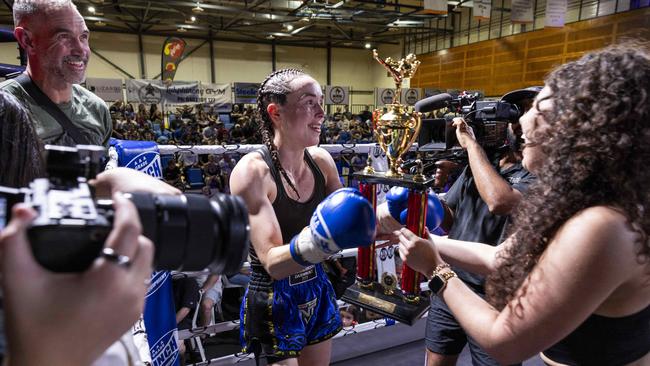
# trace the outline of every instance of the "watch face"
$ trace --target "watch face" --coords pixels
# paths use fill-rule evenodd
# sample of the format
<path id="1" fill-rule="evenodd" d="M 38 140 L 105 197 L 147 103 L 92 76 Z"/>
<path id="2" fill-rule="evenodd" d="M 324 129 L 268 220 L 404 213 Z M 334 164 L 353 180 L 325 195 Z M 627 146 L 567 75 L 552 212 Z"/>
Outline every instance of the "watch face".
<path id="1" fill-rule="evenodd" d="M 428 284 L 429 289 L 435 294 L 436 294 L 443 288 L 446 283 L 446 281 L 439 275 L 434 275 Z"/>

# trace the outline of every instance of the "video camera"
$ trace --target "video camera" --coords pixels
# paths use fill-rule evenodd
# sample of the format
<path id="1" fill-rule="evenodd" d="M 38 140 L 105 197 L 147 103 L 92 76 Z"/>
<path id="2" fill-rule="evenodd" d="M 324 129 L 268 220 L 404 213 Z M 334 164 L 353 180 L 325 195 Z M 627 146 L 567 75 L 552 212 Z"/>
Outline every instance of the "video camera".
<path id="1" fill-rule="evenodd" d="M 467 93 L 463 92 L 454 97 L 446 93 L 436 95 L 419 101 L 415 106 L 415 111 L 426 112 L 446 107 L 454 114 L 461 115 L 473 130 L 478 143 L 485 149 L 493 149 L 501 147 L 506 143 L 508 136 L 508 123 L 517 121 L 520 115 L 520 110 L 517 105 L 503 100 L 495 101 L 481 101 L 479 93 Z M 444 120 L 444 137 L 445 149 L 449 149 L 458 144 L 451 117 Z M 437 123 L 439 132 L 441 121 L 433 121 L 429 123 Z M 429 122 L 425 119 L 422 124 Z"/>
<path id="2" fill-rule="evenodd" d="M 101 157 L 106 153 L 102 146 L 80 145 L 76 147 L 46 146 L 46 163 L 48 178 L 37 178 L 26 188 L 0 187 L 0 231 L 10 220 L 11 206 L 22 201 L 33 207 L 39 213 L 28 230 L 28 236 L 34 256 L 43 267 L 55 272 L 80 272 L 86 270 L 98 256 L 112 227 L 114 212 L 111 200 L 96 200 L 88 181 L 96 176 L 99 170 Z M 233 274 L 239 271 L 248 253 L 249 231 L 247 208 L 241 197 L 219 194 L 211 200 L 201 195 L 159 195 L 138 192 L 127 194 L 137 208 L 145 236 L 155 244 L 154 266 L 156 270 L 172 270 L 195 271 L 206 269 L 215 274 Z"/>
<path id="3" fill-rule="evenodd" d="M 508 123 L 517 122 L 524 109 L 523 101 L 533 99 L 542 87 L 532 87 L 524 89 L 516 90 L 505 94 L 499 101 L 483 101 L 479 93 L 469 93 L 463 92 L 455 96 L 445 93 L 435 95 L 421 100 L 415 104 L 415 111 L 424 113 L 443 108 L 448 108 L 453 115 L 448 115 L 443 118 L 423 119 L 418 142 L 419 150 L 424 153 L 423 164 L 423 174 L 427 175 L 435 173 L 435 162 L 441 160 L 450 160 L 465 166 L 467 162 L 467 154 L 459 148 L 455 129 L 452 124 L 454 115 L 461 115 L 473 130 L 478 143 L 487 151 L 494 152 L 504 151 L 511 146 L 516 146 L 516 140 L 520 137 L 509 134 Z M 408 161 L 403 164 L 402 169 L 414 174 L 417 167 L 412 161 Z"/>

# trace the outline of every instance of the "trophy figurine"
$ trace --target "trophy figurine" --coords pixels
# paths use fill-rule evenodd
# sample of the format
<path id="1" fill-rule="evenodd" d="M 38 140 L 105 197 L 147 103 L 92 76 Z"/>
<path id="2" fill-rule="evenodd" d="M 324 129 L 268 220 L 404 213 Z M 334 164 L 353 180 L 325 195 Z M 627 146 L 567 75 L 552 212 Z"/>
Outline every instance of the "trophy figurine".
<path id="1" fill-rule="evenodd" d="M 375 125 L 376 136 L 381 147 L 385 152 L 389 161 L 389 170 L 384 174 L 388 177 L 401 177 L 402 175 L 399 170 L 400 159 L 403 154 L 408 151 L 417 137 L 421 126 L 421 114 L 418 112 L 408 113 L 404 105 L 400 103 L 402 80 L 412 77 L 418 69 L 420 62 L 413 53 L 398 61 L 393 60 L 390 56 L 382 61 L 375 48 L 373 51 L 373 58 L 386 68 L 394 80 L 396 89 L 393 103 L 386 105 L 387 111 L 386 113 L 377 109 L 373 115 L 373 122 Z"/>
<path id="2" fill-rule="evenodd" d="M 370 153 L 367 167 L 362 171 L 353 174 L 360 182 L 360 192 L 376 207 L 376 184 L 405 187 L 409 189 L 408 206 L 406 225 L 409 229 L 421 237 L 425 236 L 425 223 L 427 204 L 427 190 L 434 178 L 427 179 L 422 173 L 421 164 L 416 175 L 404 174 L 399 169 L 401 158 L 411 147 L 417 138 L 421 124 L 421 114 L 417 112 L 409 113 L 405 105 L 400 104 L 402 80 L 413 77 L 420 63 L 412 53 L 397 62 L 389 57 L 382 60 L 375 49 L 372 56 L 387 70 L 394 81 L 396 88 L 394 101 L 386 106 L 386 112 L 376 108 L 373 113 L 373 124 L 379 145 L 388 158 L 389 166 L 387 172 L 377 172 L 370 165 Z M 342 298 L 346 302 L 351 303 L 407 324 L 413 325 L 429 307 L 428 298 L 421 296 L 420 286 L 421 276 L 407 265 L 403 266 L 398 290 L 397 285 L 398 279 L 394 275 L 385 273 L 379 278 L 376 264 L 376 249 L 374 243 L 370 247 L 358 248 L 357 263 L 357 282 L 348 288 Z"/>

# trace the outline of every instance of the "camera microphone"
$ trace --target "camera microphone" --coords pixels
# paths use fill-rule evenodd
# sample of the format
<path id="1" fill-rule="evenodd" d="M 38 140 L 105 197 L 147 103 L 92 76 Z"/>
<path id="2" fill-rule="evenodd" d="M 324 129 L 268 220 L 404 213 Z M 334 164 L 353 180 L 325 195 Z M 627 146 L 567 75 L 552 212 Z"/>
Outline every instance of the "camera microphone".
<path id="1" fill-rule="evenodd" d="M 414 107 L 416 112 L 428 112 L 442 108 L 447 107 L 450 101 L 453 99 L 451 95 L 447 93 L 441 93 L 421 100 L 416 103 Z"/>

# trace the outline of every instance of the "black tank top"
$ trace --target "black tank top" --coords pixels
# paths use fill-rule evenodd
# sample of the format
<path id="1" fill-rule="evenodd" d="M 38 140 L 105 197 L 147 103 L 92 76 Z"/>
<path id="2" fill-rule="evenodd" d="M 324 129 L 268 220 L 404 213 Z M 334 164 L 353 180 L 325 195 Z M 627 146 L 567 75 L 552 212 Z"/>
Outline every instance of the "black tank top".
<path id="1" fill-rule="evenodd" d="M 574 331 L 565 338 L 547 350 L 542 353 L 550 359 L 556 362 L 569 365 L 606 365 L 611 366 L 628 364 L 643 357 L 650 351 L 650 305 L 639 312 L 628 316 L 615 318 L 596 315 L 592 315 Z"/>
<path id="2" fill-rule="evenodd" d="M 274 165 L 268 148 L 264 147 L 256 151 L 261 154 L 268 166 L 277 188 L 276 198 L 272 204 L 274 211 L 279 223 L 282 234 L 283 243 L 287 243 L 306 226 L 309 225 L 310 219 L 318 204 L 326 198 L 325 180 L 324 176 L 316 163 L 305 148 L 304 159 L 307 163 L 314 176 L 314 188 L 310 198 L 305 202 L 298 202 L 288 197 L 281 179 L 281 174 Z M 250 248 L 252 274 L 251 283 L 259 286 L 270 285 L 271 281 L 271 276 L 267 273 L 259 260 L 253 247 Z"/>

